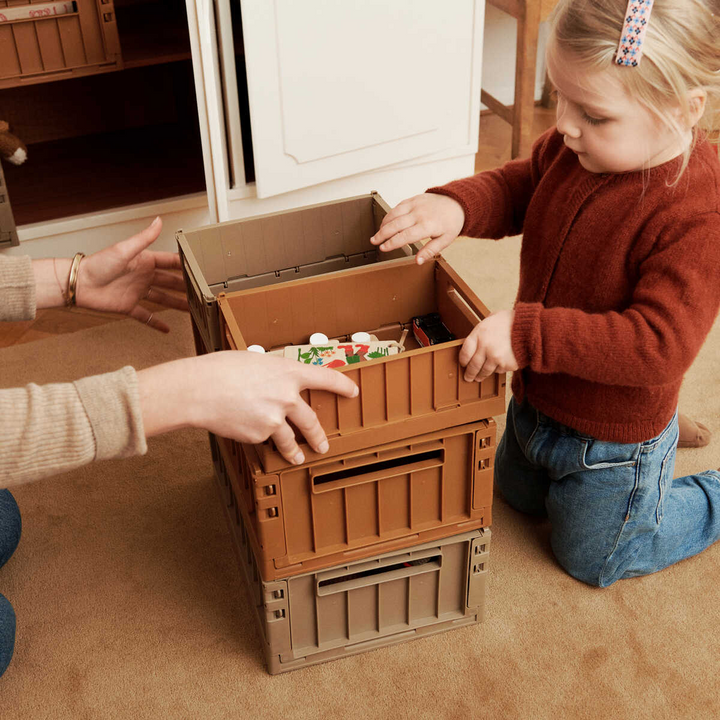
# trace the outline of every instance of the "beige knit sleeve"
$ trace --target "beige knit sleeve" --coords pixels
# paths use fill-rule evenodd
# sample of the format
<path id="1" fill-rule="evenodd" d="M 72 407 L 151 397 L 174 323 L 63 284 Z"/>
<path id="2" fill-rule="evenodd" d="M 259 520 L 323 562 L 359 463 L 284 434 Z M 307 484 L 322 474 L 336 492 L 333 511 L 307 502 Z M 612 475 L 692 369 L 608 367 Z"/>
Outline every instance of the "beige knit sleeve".
<path id="1" fill-rule="evenodd" d="M 7 487 L 62 473 L 97 460 L 144 454 L 147 449 L 140 408 L 138 385 L 135 370 L 129 366 L 112 373 L 85 378 L 74 383 L 60 383 L 41 386 L 30 384 L 23 388 L 0 390 L 0 487 Z"/>
<path id="2" fill-rule="evenodd" d="M 31 258 L 27 256 L 7 256 L 0 254 L 0 321 L 14 321 L 35 319 L 36 311 L 36 290 Z"/>

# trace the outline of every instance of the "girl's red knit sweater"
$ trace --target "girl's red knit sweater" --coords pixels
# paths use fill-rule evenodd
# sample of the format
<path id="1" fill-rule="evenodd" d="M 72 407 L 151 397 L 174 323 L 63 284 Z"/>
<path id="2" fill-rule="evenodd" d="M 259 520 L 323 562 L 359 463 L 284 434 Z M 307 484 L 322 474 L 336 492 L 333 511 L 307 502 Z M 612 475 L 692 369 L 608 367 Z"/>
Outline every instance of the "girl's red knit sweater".
<path id="1" fill-rule="evenodd" d="M 512 332 L 512 347 L 521 371 L 514 374 L 512 388 L 518 401 L 525 397 L 544 414 L 581 432 L 602 440 L 628 443 L 648 440 L 661 432 L 674 414 L 683 375 L 694 360 L 712 326 L 720 304 L 720 163 L 714 149 L 706 142 L 698 143 L 678 184 L 670 186 L 680 167 L 678 159 L 647 171 L 622 174 L 594 174 L 585 170 L 554 128 L 537 140 L 530 159 L 511 161 L 499 169 L 428 190 L 457 199 L 466 213 L 462 235 L 497 239 L 522 233 L 520 280 Z"/>

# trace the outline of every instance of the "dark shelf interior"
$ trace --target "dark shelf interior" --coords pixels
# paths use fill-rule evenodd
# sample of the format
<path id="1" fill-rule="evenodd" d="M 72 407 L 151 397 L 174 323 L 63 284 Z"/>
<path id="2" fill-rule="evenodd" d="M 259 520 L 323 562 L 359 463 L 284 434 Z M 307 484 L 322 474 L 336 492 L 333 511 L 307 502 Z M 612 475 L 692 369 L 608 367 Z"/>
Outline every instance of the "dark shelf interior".
<path id="1" fill-rule="evenodd" d="M 123 66 L 128 69 L 188 59 L 191 57 L 191 51 L 186 11 L 184 3 L 173 2 L 169 0 L 147 0 L 140 2 L 129 0 L 116 0 L 115 7 L 119 37 L 122 50 Z"/>
<path id="2" fill-rule="evenodd" d="M 188 138 L 183 128 L 172 125 L 160 125 L 147 128 L 139 128 L 31 145 L 28 162 L 22 166 L 4 165 L 9 197 L 17 225 L 44 222 L 78 214 L 98 212 L 103 210 L 204 191 L 205 186 L 201 153 L 188 146 Z M 42 166 L 43 172 L 34 171 L 33 165 Z"/>
<path id="3" fill-rule="evenodd" d="M 8 193 L 17 226 L 205 191 L 202 151 L 191 63 L 185 61 L 68 81 L 53 85 L 66 87 L 63 97 L 52 97 L 51 108 L 58 119 L 48 127 L 40 117 L 33 126 L 19 105 L 17 114 L 27 125 L 27 136 L 36 140 L 28 145 L 28 160 L 21 166 L 4 165 Z M 26 87 L 13 99 L 33 104 L 32 93 L 42 93 L 43 85 Z M 13 123 L 15 132 L 23 138 L 22 123 Z M 76 122 L 70 122 L 73 113 L 79 113 Z M 38 97 L 35 107 L 42 107 L 42 98 Z"/>

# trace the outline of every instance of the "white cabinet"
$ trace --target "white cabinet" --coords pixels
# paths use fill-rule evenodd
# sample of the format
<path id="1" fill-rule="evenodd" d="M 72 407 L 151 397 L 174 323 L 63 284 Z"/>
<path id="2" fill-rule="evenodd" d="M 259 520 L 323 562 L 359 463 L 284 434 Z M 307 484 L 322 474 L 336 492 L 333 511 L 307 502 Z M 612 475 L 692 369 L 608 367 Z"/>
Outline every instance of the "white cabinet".
<path id="1" fill-rule="evenodd" d="M 94 249 L 123 237 L 160 212 L 166 224 L 161 245 L 174 250 L 174 230 L 378 190 L 392 204 L 429 186 L 472 173 L 477 148 L 484 0 L 453 0 L 441 6 L 431 0 L 186 0 L 187 20 L 206 188 L 203 193 L 20 227 L 21 252 L 37 256 Z M 135 5 L 150 0 L 124 0 Z M 122 23 L 118 21 L 122 46 Z"/>
<path id="2" fill-rule="evenodd" d="M 341 4 L 333 0 L 307 0 L 301 3 L 290 0 L 246 0 L 242 3 L 244 39 L 258 198 L 274 195 L 452 148 L 458 144 L 458 121 L 467 121 L 472 64 L 474 0 L 456 0 L 439 10 L 436 0 L 368 0 Z"/>
<path id="3" fill-rule="evenodd" d="M 218 217 L 223 220 L 376 190 L 394 203 L 433 184 L 472 173 L 477 147 L 484 2 L 480 0 L 454 0 L 440 8 L 434 0 L 365 0 L 361 2 L 337 2 L 333 0 L 199 0 L 197 16 L 206 87 Z M 232 51 L 232 18 L 238 23 L 241 5 L 244 68 L 237 69 Z M 240 142 L 243 132 L 252 134 L 253 182 L 248 183 L 243 172 L 248 163 Z M 238 111 L 238 93 L 246 95 L 250 113 L 242 128 Z"/>

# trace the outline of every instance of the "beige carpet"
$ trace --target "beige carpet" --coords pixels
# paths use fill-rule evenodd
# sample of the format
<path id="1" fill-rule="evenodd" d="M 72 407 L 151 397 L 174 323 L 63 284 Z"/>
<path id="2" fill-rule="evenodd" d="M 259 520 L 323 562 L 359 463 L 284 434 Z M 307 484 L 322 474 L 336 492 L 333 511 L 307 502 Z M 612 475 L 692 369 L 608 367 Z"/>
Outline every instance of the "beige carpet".
<path id="1" fill-rule="evenodd" d="M 19 488 L 16 495 L 24 516 L 24 535 L 16 555 L 0 572 L 0 591 L 13 602 L 19 619 L 15 659 L 0 683 L 0 717 L 9 719 L 180 718 L 492 718 L 534 720 L 576 718 L 719 718 L 720 546 L 653 576 L 620 582 L 602 591 L 575 581 L 558 568 L 549 552 L 547 524 L 522 517 L 496 501 L 485 623 L 271 678 L 263 669 L 261 648 L 213 482 L 206 434 L 188 430 L 152 440 L 146 457 L 91 466 L 80 471 Z M 172 334 L 164 338 L 129 320 L 1 351 L 3 385 L 66 380 L 131 364 L 139 367 L 193 352 L 187 316 L 168 311 Z M 720 325 L 686 378 L 682 409 L 704 420 L 716 434 L 710 448 L 679 452 L 677 473 L 720 466 Z M 508 307 L 516 286 L 518 241 L 487 243 L 462 240 L 447 255 L 491 308 Z"/>

